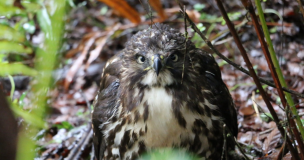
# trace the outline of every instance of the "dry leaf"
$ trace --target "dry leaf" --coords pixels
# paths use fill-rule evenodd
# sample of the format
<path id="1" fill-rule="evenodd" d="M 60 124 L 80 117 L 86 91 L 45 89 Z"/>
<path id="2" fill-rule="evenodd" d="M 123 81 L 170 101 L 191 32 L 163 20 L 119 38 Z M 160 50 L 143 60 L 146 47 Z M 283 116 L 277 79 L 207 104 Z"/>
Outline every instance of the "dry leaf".
<path id="1" fill-rule="evenodd" d="M 240 110 L 239 111 L 240 114 L 244 116 L 249 116 L 255 113 L 255 111 L 251 105 L 247 105 L 245 106 L 241 106 Z"/>
<path id="2" fill-rule="evenodd" d="M 70 58 L 72 57 L 79 52 L 83 51 L 83 48 L 84 50 L 86 44 L 88 41 L 89 40 L 93 38 L 104 36 L 106 35 L 106 32 L 102 32 L 99 31 L 95 32 L 91 32 L 83 36 L 80 42 L 79 41 L 79 45 L 75 48 L 70 50 L 70 52 L 69 50 L 65 56 L 65 58 Z"/>
<path id="3" fill-rule="evenodd" d="M 289 151 L 283 158 L 283 160 L 292 160 L 292 156 Z"/>
<path id="4" fill-rule="evenodd" d="M 160 0 L 149 0 L 150 5 L 151 5 L 156 12 L 157 12 L 160 17 L 163 22 L 167 17 L 165 13 L 161 3 Z"/>
<path id="5" fill-rule="evenodd" d="M 140 16 L 139 13 L 130 6 L 129 5 L 125 0 L 99 0 L 99 1 L 104 3 L 111 7 L 115 10 L 117 11 L 123 16 L 128 19 L 132 22 L 137 24 L 141 22 Z"/>
<path id="6" fill-rule="evenodd" d="M 97 38 L 96 43 L 96 48 L 94 50 L 90 51 L 90 56 L 86 64 L 85 69 L 87 69 L 92 62 L 98 57 L 102 49 L 106 43 L 107 39 L 115 33 L 115 31 L 117 31 L 121 25 L 119 22 L 118 25 L 117 23 L 114 27 L 110 27 L 113 28 L 108 32 L 106 36 L 101 37 Z"/>
<path id="7" fill-rule="evenodd" d="M 75 75 L 81 66 L 84 62 L 87 57 L 87 53 L 88 54 L 90 49 L 94 44 L 98 47 L 99 46 L 94 43 L 96 43 L 96 39 L 100 39 L 106 36 L 108 32 L 93 32 L 85 35 L 82 39 L 77 48 L 70 50 L 65 57 L 69 58 L 73 56 L 77 53 L 80 52 L 81 52 L 80 56 L 78 57 L 76 61 L 74 61 L 71 67 L 68 71 L 66 77 L 64 81 L 64 89 L 66 90 L 69 88 L 70 84 L 73 80 Z M 90 63 L 86 65 L 89 65 L 96 57 L 94 59 L 95 54 L 90 60 Z M 98 52 L 98 54 L 97 57 L 99 54 Z"/>
<path id="8" fill-rule="evenodd" d="M 304 76 L 304 67 L 300 64 L 296 63 L 292 63 L 290 62 L 288 63 L 287 64 L 288 70 L 289 70 L 291 75 L 302 76 Z"/>
<path id="9" fill-rule="evenodd" d="M 262 142 L 260 141 L 259 136 L 256 132 L 250 131 L 249 131 L 245 133 L 240 132 L 238 135 L 238 141 L 247 145 L 253 145 L 257 147 L 258 148 L 260 148 L 262 146 Z"/>
<path id="10" fill-rule="evenodd" d="M 276 128 L 278 127 L 275 127 L 266 138 L 263 145 L 263 150 L 265 154 L 267 154 L 269 150 L 273 149 L 277 144 L 279 141 L 281 137 L 281 135 L 278 129 Z"/>
<path id="11" fill-rule="evenodd" d="M 194 10 L 187 10 L 186 12 L 191 20 L 196 23 L 199 23 L 200 21 L 200 19 L 199 19 L 201 15 L 198 11 Z"/>
<path id="12" fill-rule="evenodd" d="M 92 45 L 94 44 L 95 38 L 93 38 L 89 40 L 86 44 L 84 48 L 84 49 L 81 54 L 73 64 L 72 66 L 67 73 L 66 77 L 64 81 L 64 89 L 67 90 L 74 77 L 74 76 L 83 63 L 83 61 L 84 61 L 89 50 Z"/>
<path id="13" fill-rule="evenodd" d="M 75 55 L 76 53 L 81 52 L 80 56 L 77 59 L 73 64 L 69 70 L 68 69 L 67 75 L 64 81 L 64 89 L 67 90 L 73 80 L 75 75 L 84 62 L 87 57 L 87 54 L 90 53 L 90 56 L 87 61 L 85 67 L 86 70 L 92 62 L 97 58 L 101 51 L 108 38 L 112 35 L 113 35 L 116 30 L 118 30 L 121 25 L 122 24 L 118 24 L 113 27 L 112 27 L 111 31 L 105 32 L 95 32 L 86 34 L 82 39 L 77 48 L 71 50 L 67 53 L 66 57 L 69 58 Z M 89 52 L 89 51 L 92 46 L 96 46 L 95 49 Z"/>

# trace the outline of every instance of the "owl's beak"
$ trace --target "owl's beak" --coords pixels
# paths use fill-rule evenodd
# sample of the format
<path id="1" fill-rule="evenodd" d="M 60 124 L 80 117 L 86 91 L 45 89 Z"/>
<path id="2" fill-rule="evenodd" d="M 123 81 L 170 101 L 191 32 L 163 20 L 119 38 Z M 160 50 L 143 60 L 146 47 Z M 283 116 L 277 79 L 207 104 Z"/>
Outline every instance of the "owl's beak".
<path id="1" fill-rule="evenodd" d="M 153 66 L 152 66 L 158 77 L 160 71 L 162 67 L 161 59 L 160 55 L 156 54 L 158 55 L 154 55 L 153 60 Z"/>

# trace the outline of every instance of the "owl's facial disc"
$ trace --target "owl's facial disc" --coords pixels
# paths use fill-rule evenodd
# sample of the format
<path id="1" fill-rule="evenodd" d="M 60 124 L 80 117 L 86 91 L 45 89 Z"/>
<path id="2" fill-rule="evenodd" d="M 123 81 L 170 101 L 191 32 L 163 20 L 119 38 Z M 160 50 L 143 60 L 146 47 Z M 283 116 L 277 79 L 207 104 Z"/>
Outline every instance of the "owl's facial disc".
<path id="1" fill-rule="evenodd" d="M 173 68 L 172 63 L 171 64 L 172 60 L 176 60 L 177 57 L 174 56 L 173 59 L 171 56 L 167 56 L 159 52 L 155 53 L 151 53 L 147 54 L 146 55 L 147 62 L 146 60 L 145 63 L 141 63 L 145 66 L 142 68 L 146 68 L 143 70 L 147 71 L 146 74 L 144 74 L 142 79 L 141 82 L 143 85 L 147 85 L 151 86 L 156 85 L 165 86 L 170 85 L 175 82 L 175 81 L 171 72 L 169 69 L 169 68 Z M 142 59 L 141 57 L 138 59 Z M 141 62 L 143 61 L 138 61 Z"/>
<path id="2" fill-rule="evenodd" d="M 148 70 L 153 69 L 157 76 L 158 77 L 160 73 L 169 68 L 174 68 L 174 63 L 178 62 L 178 54 L 175 52 L 171 54 L 169 56 L 165 56 L 161 54 L 157 53 L 158 54 L 151 54 L 147 56 L 147 60 L 148 59 L 150 60 L 146 63 L 150 65 L 149 66 L 143 70 Z M 140 59 L 144 58 L 142 56 L 138 58 Z M 142 63 L 144 63 L 143 61 Z"/>

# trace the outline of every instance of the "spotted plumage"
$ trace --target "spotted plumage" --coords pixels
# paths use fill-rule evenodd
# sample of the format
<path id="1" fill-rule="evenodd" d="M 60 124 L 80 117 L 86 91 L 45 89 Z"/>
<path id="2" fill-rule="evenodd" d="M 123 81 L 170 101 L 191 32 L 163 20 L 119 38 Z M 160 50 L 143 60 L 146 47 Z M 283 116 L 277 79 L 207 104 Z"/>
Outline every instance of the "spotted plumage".
<path id="1" fill-rule="evenodd" d="M 232 137 L 237 135 L 237 125 L 236 114 L 233 102 L 228 90 L 221 78 L 220 70 L 212 55 L 202 50 L 195 48 L 194 44 L 190 41 L 186 41 L 184 35 L 166 25 L 156 24 L 150 28 L 140 32 L 133 36 L 130 41 L 126 44 L 126 48 L 109 60 L 104 69 L 101 82 L 100 90 L 94 102 L 94 110 L 92 116 L 94 134 L 93 138 L 96 158 L 100 160 L 103 159 L 136 159 L 146 152 L 164 148 L 179 148 L 190 152 L 199 157 L 204 157 L 207 159 L 220 159 L 222 155 L 223 144 L 224 140 L 223 129 L 223 125 L 226 124 L 228 129 L 232 132 L 233 136 L 227 137 L 227 149 L 230 150 L 234 149 Z"/>

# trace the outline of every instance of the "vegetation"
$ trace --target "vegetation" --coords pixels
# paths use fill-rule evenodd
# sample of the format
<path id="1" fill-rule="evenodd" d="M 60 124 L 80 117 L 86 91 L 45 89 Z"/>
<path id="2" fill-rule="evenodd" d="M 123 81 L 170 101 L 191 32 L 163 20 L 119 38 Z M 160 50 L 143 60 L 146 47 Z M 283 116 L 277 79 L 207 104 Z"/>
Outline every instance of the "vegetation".
<path id="1" fill-rule="evenodd" d="M 125 1 L 111 0 L 98 0 L 103 3 L 92 1 L 52 0 L 8 0 L 0 2 L 0 88 L 5 90 L 10 107 L 18 122 L 19 128 L 16 159 L 32 159 L 43 156 L 71 157 L 74 148 L 81 150 L 74 145 L 70 150 L 68 145 L 61 148 L 58 144 L 64 144 L 69 137 L 78 137 L 77 141 L 85 146 L 81 153 L 82 158 L 90 157 L 91 146 L 87 137 L 92 136 L 90 132 L 90 115 L 91 103 L 98 88 L 90 73 L 94 65 L 104 64 L 106 60 L 121 49 L 128 37 L 138 30 L 138 26 L 148 27 L 150 23 L 161 22 L 168 23 L 182 31 L 186 24 L 191 39 L 198 48 L 211 48 L 225 76 L 228 87 L 233 94 L 240 117 L 239 122 L 241 126 L 238 141 L 249 157 L 264 157 L 269 150 L 275 150 L 270 141 L 278 145 L 280 138 L 273 138 L 280 133 L 276 126 L 281 127 L 285 132 L 280 137 L 289 143 L 289 150 L 294 150 L 293 157 L 304 158 L 304 138 L 303 119 L 299 113 L 303 106 L 304 81 L 303 65 L 304 55 L 304 46 L 299 41 L 303 41 L 303 37 L 296 36 L 303 34 L 304 15 L 301 15 L 303 8 L 292 12 L 299 20 L 295 21 L 291 14 L 286 14 L 276 11 L 279 2 L 267 2 L 255 0 L 255 6 L 260 24 L 254 24 L 251 11 L 248 3 L 243 2 L 243 6 L 233 1 L 229 4 L 225 3 L 226 13 L 221 13 L 207 2 L 203 4 L 194 4 L 190 0 L 185 11 L 175 2 L 148 1 L 149 3 L 142 0 L 131 5 Z M 242 44 L 235 41 L 237 45 L 242 45 L 246 54 L 252 56 L 247 59 L 253 64 L 252 71 L 243 68 L 243 60 L 232 39 L 234 32 L 236 36 L 241 37 Z M 241 141 L 251 131 L 259 134 L 269 129 L 271 134 L 261 139 L 255 138 L 263 144 L 250 143 L 250 149 L 245 147 L 248 140 Z M 148 159 L 155 157 L 171 157 L 180 154 L 173 150 L 168 150 L 168 154 L 163 155 L 157 152 L 144 157 Z M 16 81 L 16 77 L 25 77 L 30 79 L 30 83 L 25 83 L 27 89 L 19 89 L 24 82 Z M 285 46 L 286 54 L 278 56 L 278 51 L 275 47 L 288 42 Z M 286 156 L 285 142 L 281 150 L 270 158 Z M 264 61 L 262 50 L 270 52 L 266 65 L 259 61 Z M 253 72 L 257 75 L 255 81 L 235 70 L 230 65 L 250 76 L 254 77 Z M 261 127 L 245 121 L 249 117 L 256 120 Z M 263 37 L 258 41 L 257 35 L 265 36 L 265 46 L 253 46 L 263 43 Z M 264 99 L 270 108 L 266 108 L 260 97 L 266 90 Z M 226 29 L 230 19 L 236 30 Z M 253 29 L 252 24 L 257 28 L 262 27 L 263 35 Z M 289 2 L 287 8 L 292 9 L 297 3 Z M 62 68 L 69 68 L 63 71 L 64 78 L 58 78 Z M 60 136 L 60 130 L 65 138 L 54 139 L 55 135 Z M 276 121 L 270 129 L 263 124 L 270 125 L 272 121 Z M 62 149 L 66 151 L 55 153 L 54 149 Z M 56 112 L 60 112 L 62 116 L 56 119 Z M 99 67 L 94 73 L 102 74 Z M 76 122 L 71 120 L 73 116 L 78 117 Z M 264 79 L 272 76 L 270 83 Z M 63 107 L 70 107 L 65 114 Z M 261 82 L 265 84 L 257 88 L 254 84 L 258 86 Z M 190 158 L 186 153 L 182 159 Z M 286 29 L 297 34 L 287 33 Z M 241 98 L 246 91 L 245 100 Z M 73 98 L 72 106 L 68 103 Z M 223 1 L 217 0 L 219 6 Z M 253 49 L 258 56 L 254 57 Z M 293 49 L 287 47 L 294 44 Z M 57 144 L 53 148 L 48 145 Z M 59 97 L 65 97 L 60 102 Z M 183 20 L 186 15 L 187 23 Z M 254 150 L 255 155 L 249 154 Z M 284 42 L 279 39 L 285 37 Z M 289 77 L 296 76 L 296 80 Z M 292 49 L 298 52 L 293 54 Z M 298 66 L 300 70 L 294 71 Z M 233 81 L 228 79 L 234 77 Z M 7 86 L 5 79 L 9 82 Z M 210 10 L 218 12 L 208 12 Z"/>

